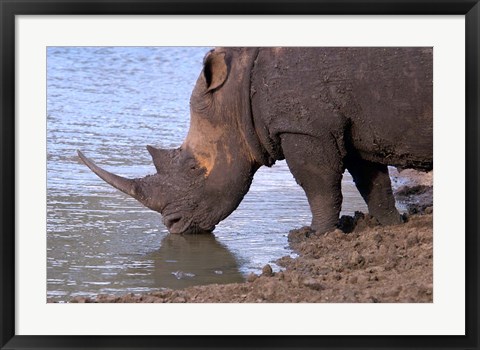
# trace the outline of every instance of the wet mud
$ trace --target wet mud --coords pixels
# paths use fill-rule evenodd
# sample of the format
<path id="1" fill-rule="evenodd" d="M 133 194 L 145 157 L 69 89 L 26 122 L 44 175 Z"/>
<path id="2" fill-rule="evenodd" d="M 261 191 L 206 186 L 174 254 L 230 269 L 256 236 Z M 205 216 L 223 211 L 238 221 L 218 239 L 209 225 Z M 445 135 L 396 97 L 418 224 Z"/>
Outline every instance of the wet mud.
<path id="1" fill-rule="evenodd" d="M 291 230 L 288 236 L 290 246 L 299 256 L 295 258 L 283 257 L 276 262 L 283 270 L 275 273 L 269 265 L 264 266 L 261 274 L 248 276 L 246 282 L 220 285 L 216 284 L 144 294 L 131 294 L 120 296 L 100 295 L 95 298 L 76 297 L 70 301 L 74 303 L 240 303 L 328 302 L 341 303 L 433 303 L 433 228 L 432 183 L 431 179 L 423 183 L 416 181 L 394 186 L 396 196 L 405 202 L 408 212 L 403 215 L 404 224 L 381 227 L 371 215 L 356 212 L 354 216 L 340 218 L 338 228 L 325 234 L 319 234 L 307 227 Z M 421 175 L 423 181 L 427 175 Z"/>

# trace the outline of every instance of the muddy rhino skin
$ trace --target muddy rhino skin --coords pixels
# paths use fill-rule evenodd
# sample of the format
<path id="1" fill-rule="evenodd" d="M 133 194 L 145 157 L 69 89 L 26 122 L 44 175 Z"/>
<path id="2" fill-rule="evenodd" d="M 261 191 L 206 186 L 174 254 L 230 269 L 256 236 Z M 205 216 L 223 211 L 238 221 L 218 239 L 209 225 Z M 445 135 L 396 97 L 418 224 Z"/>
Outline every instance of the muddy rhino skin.
<path id="1" fill-rule="evenodd" d="M 387 165 L 418 169 L 427 171 L 433 168 L 432 132 L 433 61 L 431 48 L 218 48 L 206 54 L 203 69 L 192 92 L 190 129 L 184 143 L 178 149 L 168 150 L 147 146 L 157 170 L 156 174 L 136 179 L 126 179 L 103 170 L 79 152 L 80 159 L 106 182 L 137 199 L 146 206 L 161 213 L 165 224 L 171 233 L 210 231 L 237 207 L 248 190 L 255 172 L 261 165 L 271 166 L 278 160 L 285 159 L 296 180 L 306 193 L 312 213 L 312 229 L 324 232 L 336 227 L 342 203 L 341 180 L 343 172 L 348 169 L 371 214 L 385 225 L 400 223 L 400 216 L 395 206 Z"/>

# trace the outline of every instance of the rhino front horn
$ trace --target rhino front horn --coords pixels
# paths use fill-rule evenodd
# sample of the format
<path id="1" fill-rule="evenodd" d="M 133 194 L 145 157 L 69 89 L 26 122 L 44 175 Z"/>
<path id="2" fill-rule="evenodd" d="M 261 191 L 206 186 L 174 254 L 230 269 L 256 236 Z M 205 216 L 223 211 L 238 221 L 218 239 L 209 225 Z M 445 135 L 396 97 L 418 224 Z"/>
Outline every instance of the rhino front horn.
<path id="1" fill-rule="evenodd" d="M 128 179 L 111 173 L 97 166 L 93 161 L 86 157 L 84 155 L 81 151 L 77 151 L 79 157 L 83 163 L 87 166 L 98 176 L 106 182 L 121 191 L 133 197 L 138 200 L 142 200 L 144 196 L 143 195 L 140 186 L 136 180 Z"/>

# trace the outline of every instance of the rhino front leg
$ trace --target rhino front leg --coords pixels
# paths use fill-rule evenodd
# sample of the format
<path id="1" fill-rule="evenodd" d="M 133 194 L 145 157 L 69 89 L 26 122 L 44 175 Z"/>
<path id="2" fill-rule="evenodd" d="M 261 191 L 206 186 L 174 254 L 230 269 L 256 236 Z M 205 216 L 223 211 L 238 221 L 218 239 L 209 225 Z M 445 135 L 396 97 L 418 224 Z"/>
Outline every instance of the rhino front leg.
<path id="1" fill-rule="evenodd" d="M 387 166 L 382 164 L 374 163 L 356 157 L 347 161 L 347 168 L 352 176 L 358 190 L 367 204 L 370 214 L 376 218 L 382 225 L 389 225 L 401 223 L 401 218 L 399 213 L 395 206 L 395 200 L 392 191 L 391 183 Z"/>
<path id="2" fill-rule="evenodd" d="M 297 182 L 305 191 L 310 207 L 312 214 L 312 229 L 321 232 L 327 232 L 334 229 L 337 225 L 342 203 L 341 183 L 342 175 L 342 159 L 333 143 L 323 142 L 316 138 L 307 135 L 291 134 L 283 134 L 281 137 L 283 153 L 290 170 Z"/>

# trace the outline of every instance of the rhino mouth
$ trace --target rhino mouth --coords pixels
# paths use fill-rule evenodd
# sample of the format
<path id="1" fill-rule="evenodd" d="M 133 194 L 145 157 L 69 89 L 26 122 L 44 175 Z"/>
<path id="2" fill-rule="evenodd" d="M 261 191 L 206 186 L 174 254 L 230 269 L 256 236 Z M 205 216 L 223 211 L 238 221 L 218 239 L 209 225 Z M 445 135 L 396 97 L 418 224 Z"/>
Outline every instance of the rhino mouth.
<path id="1" fill-rule="evenodd" d="M 168 215 L 163 216 L 163 222 L 166 227 L 170 233 L 182 233 L 187 230 L 191 220 L 190 220 L 186 222 L 180 214 L 172 214 Z"/>
<path id="2" fill-rule="evenodd" d="M 171 214 L 163 216 L 163 222 L 166 227 L 170 233 L 175 234 L 194 234 L 211 233 L 215 228 L 215 226 L 210 227 L 205 229 L 194 223 L 192 218 L 187 220 L 180 214 Z"/>

